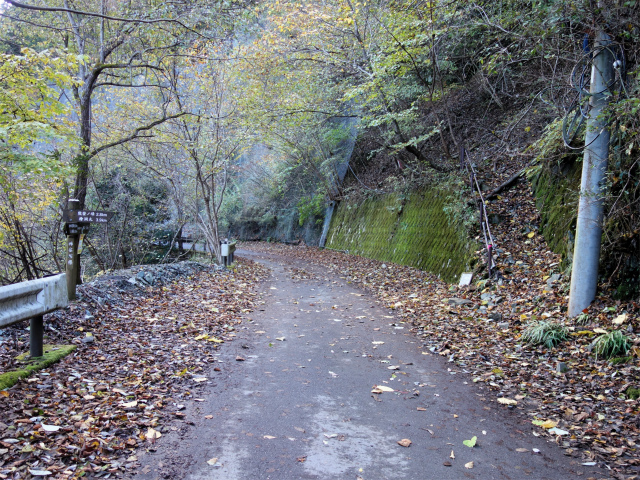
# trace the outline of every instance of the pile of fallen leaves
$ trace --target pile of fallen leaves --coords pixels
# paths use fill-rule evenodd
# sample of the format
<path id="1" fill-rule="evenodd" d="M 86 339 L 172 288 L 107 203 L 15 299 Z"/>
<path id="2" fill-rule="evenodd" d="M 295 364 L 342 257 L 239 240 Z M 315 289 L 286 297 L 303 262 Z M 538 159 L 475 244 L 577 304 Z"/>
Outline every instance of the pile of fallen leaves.
<path id="1" fill-rule="evenodd" d="M 242 316 L 252 310 L 256 301 L 253 287 L 267 272 L 254 262 L 240 262 L 230 271 L 217 271 L 212 268 L 189 277 L 182 277 L 158 287 L 135 287 L 127 282 L 107 293 L 91 284 L 81 287 L 79 291 L 83 300 L 73 303 L 67 310 L 45 317 L 47 343 L 76 343 L 79 349 L 58 363 L 0 393 L 0 478 L 24 479 L 39 475 L 51 478 L 73 478 L 87 475 L 93 478 L 111 478 L 137 466 L 136 447 L 152 443 L 166 431 L 175 429 L 170 420 L 182 417 L 183 402 L 194 397 L 207 381 L 206 373 L 215 360 L 216 347 L 235 336 L 234 331 Z M 28 334 L 23 325 L 11 327 L 16 338 L 0 344 L 3 372 L 10 367 L 7 360 L 28 349 Z"/>
<path id="2" fill-rule="evenodd" d="M 566 312 L 569 279 L 560 272 L 560 258 L 548 249 L 538 230 L 539 217 L 527 185 L 521 185 L 491 203 L 491 213 L 498 213 L 503 221 L 494 227 L 499 275 L 497 279 L 477 279 L 468 287 L 451 286 L 425 271 L 311 247 L 245 243 L 242 247 L 292 256 L 327 267 L 351 283 L 360 285 L 376 296 L 401 319 L 413 325 L 413 330 L 422 339 L 424 351 L 442 355 L 450 362 L 450 371 L 468 373 L 472 381 L 495 392 L 496 400 L 507 408 L 517 409 L 531 418 L 532 434 L 552 436 L 568 456 L 578 457 L 584 464 L 605 466 L 616 478 L 628 478 L 640 468 L 640 407 L 633 392 L 640 387 L 639 355 L 640 351 L 640 306 L 632 301 L 625 303 L 613 300 L 606 292 L 601 294 L 586 313 L 577 319 L 567 319 Z M 567 328 L 568 338 L 553 348 L 527 344 L 520 339 L 525 329 L 539 321 L 553 321 Z M 627 337 L 632 347 L 627 357 L 611 361 L 597 357 L 593 351 L 593 341 L 603 334 L 617 329 Z"/>

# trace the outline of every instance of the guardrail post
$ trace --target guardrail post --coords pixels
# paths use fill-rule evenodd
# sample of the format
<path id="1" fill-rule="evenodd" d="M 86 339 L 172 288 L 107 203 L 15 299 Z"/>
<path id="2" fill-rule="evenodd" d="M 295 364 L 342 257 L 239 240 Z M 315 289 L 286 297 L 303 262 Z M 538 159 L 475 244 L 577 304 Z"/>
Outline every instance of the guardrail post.
<path id="1" fill-rule="evenodd" d="M 43 356 L 43 343 L 44 329 L 43 316 L 39 315 L 30 318 L 30 353 L 31 357 L 39 357 Z"/>

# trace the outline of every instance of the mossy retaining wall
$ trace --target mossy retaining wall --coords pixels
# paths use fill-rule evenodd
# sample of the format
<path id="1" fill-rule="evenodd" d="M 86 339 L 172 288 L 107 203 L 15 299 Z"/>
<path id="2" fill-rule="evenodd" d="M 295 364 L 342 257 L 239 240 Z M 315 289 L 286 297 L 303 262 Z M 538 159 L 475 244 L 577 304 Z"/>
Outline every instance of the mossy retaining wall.
<path id="1" fill-rule="evenodd" d="M 435 189 L 405 195 L 388 195 L 373 199 L 369 199 L 358 205 L 353 205 L 343 202 L 339 204 L 332 219 L 327 239 L 326 248 L 345 250 L 352 254 L 389 262 L 416 267 L 437 274 L 446 281 L 456 282 L 462 272 L 469 269 L 473 252 L 478 245 L 459 227 L 453 223 L 445 211 L 447 193 Z"/>
<path id="2" fill-rule="evenodd" d="M 536 205 L 540 213 L 540 230 L 550 249 L 554 252 L 562 255 L 564 266 L 571 262 L 571 255 L 573 251 L 578 205 L 582 162 L 566 160 L 558 165 L 546 166 L 532 178 L 532 187 L 536 200 Z"/>

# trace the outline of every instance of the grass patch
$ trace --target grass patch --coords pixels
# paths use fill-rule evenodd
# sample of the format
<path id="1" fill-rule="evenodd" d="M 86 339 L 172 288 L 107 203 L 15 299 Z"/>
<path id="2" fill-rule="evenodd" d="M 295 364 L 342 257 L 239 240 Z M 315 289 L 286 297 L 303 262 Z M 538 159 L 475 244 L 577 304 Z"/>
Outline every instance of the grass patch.
<path id="1" fill-rule="evenodd" d="M 531 325 L 523 332 L 521 340 L 532 345 L 544 345 L 549 348 L 553 348 L 569 337 L 568 329 L 559 323 L 550 321 L 542 321 Z"/>
<path id="2" fill-rule="evenodd" d="M 596 358 L 601 357 L 607 359 L 611 359 L 617 357 L 625 357 L 630 349 L 631 347 L 631 341 L 623 333 L 617 330 L 615 330 L 597 338 L 594 343 L 593 350 L 596 354 Z"/>
<path id="3" fill-rule="evenodd" d="M 637 400 L 640 396 L 640 389 L 630 387 L 624 392 L 628 399 L 635 400 Z"/>
<path id="4" fill-rule="evenodd" d="M 591 323 L 591 319 L 589 315 L 585 313 L 582 313 L 577 316 L 575 320 L 576 324 L 581 325 L 586 325 L 590 323 Z"/>
<path id="5" fill-rule="evenodd" d="M 28 377 L 34 372 L 47 367 L 58 361 L 76 349 L 76 345 L 43 345 L 44 355 L 41 357 L 30 358 L 29 353 L 22 354 L 15 359 L 24 365 L 20 369 L 4 373 L 0 375 L 0 390 L 4 390 L 13 386 L 19 379 Z"/>

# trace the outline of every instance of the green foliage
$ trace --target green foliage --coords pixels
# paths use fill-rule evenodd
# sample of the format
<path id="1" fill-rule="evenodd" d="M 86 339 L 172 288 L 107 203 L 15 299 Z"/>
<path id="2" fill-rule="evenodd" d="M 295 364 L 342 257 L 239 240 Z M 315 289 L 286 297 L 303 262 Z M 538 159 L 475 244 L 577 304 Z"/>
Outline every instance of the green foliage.
<path id="1" fill-rule="evenodd" d="M 72 68 L 79 62 L 79 58 L 61 51 L 51 50 L 40 52 L 25 48 L 20 55 L 0 54 L 0 138 L 3 144 L 23 148 L 32 145 L 35 141 L 55 139 L 69 141 L 73 139 L 72 127 L 63 117 L 69 110 L 67 105 L 60 101 L 60 90 L 78 84 L 65 70 Z M 38 167 L 34 163 L 25 167 Z"/>
<path id="2" fill-rule="evenodd" d="M 592 351 L 596 354 L 596 358 L 601 357 L 605 359 L 611 359 L 615 357 L 624 357 L 629 351 L 631 347 L 631 342 L 628 337 L 618 330 L 614 330 L 597 338 L 594 343 Z"/>
<path id="3" fill-rule="evenodd" d="M 299 220 L 298 221 L 300 226 L 303 226 L 306 221 L 313 218 L 316 218 L 316 223 L 319 224 L 323 222 L 323 218 L 325 207 L 325 197 L 321 194 L 316 194 L 311 197 L 304 197 L 297 203 Z"/>
<path id="4" fill-rule="evenodd" d="M 526 343 L 533 345 L 544 345 L 548 348 L 553 348 L 569 338 L 569 333 L 566 327 L 557 322 L 551 321 L 539 321 L 527 327 L 521 336 L 521 340 Z"/>

